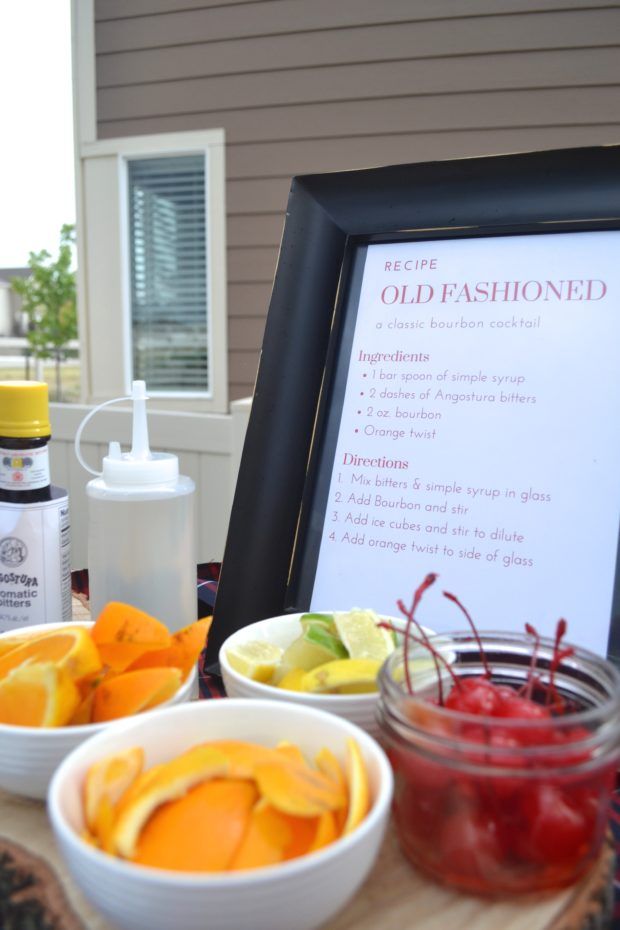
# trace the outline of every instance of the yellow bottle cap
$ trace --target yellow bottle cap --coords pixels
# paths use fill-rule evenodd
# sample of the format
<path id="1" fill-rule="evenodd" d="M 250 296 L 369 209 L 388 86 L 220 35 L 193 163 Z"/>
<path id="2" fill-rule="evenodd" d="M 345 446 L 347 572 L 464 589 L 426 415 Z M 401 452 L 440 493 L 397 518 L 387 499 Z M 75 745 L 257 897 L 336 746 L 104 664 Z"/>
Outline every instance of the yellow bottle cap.
<path id="1" fill-rule="evenodd" d="M 49 419 L 48 386 L 45 382 L 27 381 L 5 381 L 0 383 L 0 436 L 15 438 L 32 438 L 48 436 L 52 433 Z"/>

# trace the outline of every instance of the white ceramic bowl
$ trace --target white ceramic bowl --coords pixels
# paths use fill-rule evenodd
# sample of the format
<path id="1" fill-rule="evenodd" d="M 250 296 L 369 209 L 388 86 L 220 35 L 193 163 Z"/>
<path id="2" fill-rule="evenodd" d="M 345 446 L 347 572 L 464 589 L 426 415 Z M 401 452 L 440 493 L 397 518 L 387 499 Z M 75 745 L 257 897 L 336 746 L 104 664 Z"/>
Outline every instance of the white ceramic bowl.
<path id="1" fill-rule="evenodd" d="M 292 704 L 232 699 L 200 701 L 130 719 L 92 738 L 69 755 L 54 774 L 48 797 L 48 811 L 59 848 L 77 885 L 96 908 L 120 930 L 170 930 L 175 927 L 190 930 L 310 930 L 321 925 L 344 906 L 364 880 L 376 858 L 389 817 L 393 785 L 392 772 L 384 752 L 372 738 L 345 720 L 312 708 Z M 86 843 L 79 835 L 83 827 L 81 788 L 88 766 L 105 755 L 138 745 L 145 749 L 147 767 L 173 757 L 197 743 L 221 738 L 244 740 L 274 747 L 281 739 L 296 743 L 311 759 L 321 747 L 327 747 L 343 761 L 346 738 L 355 737 L 363 755 L 371 784 L 372 809 L 356 830 L 319 851 L 278 865 L 239 872 L 187 873 L 144 867 L 109 856 Z M 196 830 L 209 830 L 209 822 L 196 824 Z"/>
<path id="2" fill-rule="evenodd" d="M 0 723 L 0 787 L 13 793 L 38 799 L 45 799 L 51 777 L 57 766 L 68 753 L 89 737 L 110 727 L 115 721 L 101 723 L 49 728 L 27 727 Z M 162 707 L 188 701 L 194 691 L 197 680 L 197 671 L 195 667 L 178 690 Z M 68 626 L 64 623 L 48 623 L 29 627 L 19 631 L 19 635 L 26 634 L 33 636 Z M 91 621 L 70 622 L 71 626 L 93 627 Z M 17 631 L 11 631 L 0 635 L 0 639 L 15 636 Z"/>
<path id="3" fill-rule="evenodd" d="M 223 680 L 227 695 L 231 697 L 264 698 L 292 702 L 309 707 L 318 708 L 338 715 L 361 727 L 373 736 L 378 737 L 379 728 L 376 716 L 378 693 L 356 694 L 351 695 L 313 694 L 291 691 L 254 681 L 242 675 L 232 668 L 227 658 L 227 650 L 232 646 L 255 640 L 272 643 L 285 649 L 302 633 L 302 627 L 298 619 L 304 614 L 297 613 L 270 618 L 250 624 L 230 635 L 221 646 L 219 653 L 219 661 Z M 403 619 L 387 618 L 398 627 L 404 627 Z M 424 628 L 429 635 L 433 631 Z"/>

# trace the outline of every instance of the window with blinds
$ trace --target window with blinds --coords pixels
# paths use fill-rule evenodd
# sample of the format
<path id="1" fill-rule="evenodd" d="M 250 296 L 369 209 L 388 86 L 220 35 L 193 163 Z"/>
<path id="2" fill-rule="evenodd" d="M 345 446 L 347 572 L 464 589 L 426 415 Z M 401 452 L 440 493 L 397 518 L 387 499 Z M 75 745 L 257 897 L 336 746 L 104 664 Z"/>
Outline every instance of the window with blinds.
<path id="1" fill-rule="evenodd" d="M 144 380 L 150 391 L 177 393 L 208 393 L 211 387 L 208 342 L 206 189 L 205 154 L 128 160 L 128 179 L 130 255 L 130 285 L 133 362 L 133 378 Z"/>

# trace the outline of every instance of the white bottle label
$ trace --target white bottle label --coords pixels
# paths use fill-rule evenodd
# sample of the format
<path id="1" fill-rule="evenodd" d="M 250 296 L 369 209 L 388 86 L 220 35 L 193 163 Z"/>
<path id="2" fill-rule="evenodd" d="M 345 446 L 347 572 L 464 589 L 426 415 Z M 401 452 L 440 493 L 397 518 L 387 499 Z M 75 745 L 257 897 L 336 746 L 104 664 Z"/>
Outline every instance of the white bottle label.
<path id="1" fill-rule="evenodd" d="M 0 489 L 16 491 L 33 490 L 47 487 L 50 483 L 49 451 L 47 445 L 39 448 L 24 450 L 17 450 L 0 448 Z"/>
<path id="2" fill-rule="evenodd" d="M 21 504 L 0 503 L 0 632 L 41 623 L 71 620 L 70 531 L 68 498 L 65 494 L 50 501 Z"/>

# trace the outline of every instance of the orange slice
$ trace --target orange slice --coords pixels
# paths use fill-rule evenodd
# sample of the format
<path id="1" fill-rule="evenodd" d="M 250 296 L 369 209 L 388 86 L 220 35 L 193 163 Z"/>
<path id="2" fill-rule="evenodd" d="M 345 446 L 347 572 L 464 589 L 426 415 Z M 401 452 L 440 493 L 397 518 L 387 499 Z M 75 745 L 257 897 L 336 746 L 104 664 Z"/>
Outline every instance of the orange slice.
<path id="1" fill-rule="evenodd" d="M 83 627 L 72 627 L 65 630 L 58 630 L 41 636 L 29 637 L 15 648 L 0 657 L 0 680 L 13 669 L 27 661 L 38 662 L 52 662 L 68 672 L 71 677 L 76 679 L 89 674 L 101 668 L 101 661 L 98 650 L 91 637 L 89 630 Z"/>
<path id="2" fill-rule="evenodd" d="M 281 761 L 281 757 L 276 750 L 256 744 L 232 740 L 217 740 L 208 744 L 226 756 L 229 763 L 229 777 L 245 779 L 253 779 L 257 765 Z"/>
<path id="3" fill-rule="evenodd" d="M 349 790 L 349 807 L 346 821 L 341 834 L 346 835 L 354 830 L 366 816 L 370 808 L 370 791 L 367 772 L 363 757 L 356 741 L 349 737 L 347 741 L 346 772 Z"/>
<path id="4" fill-rule="evenodd" d="M 92 706 L 92 721 L 98 723 L 136 714 L 156 706 L 171 697 L 178 689 L 181 683 L 181 671 L 175 668 L 155 668 L 126 672 L 105 680 L 95 689 Z"/>
<path id="5" fill-rule="evenodd" d="M 126 669 L 145 652 L 167 648 L 171 641 L 171 635 L 163 623 L 146 613 L 130 605 L 119 602 L 109 602 L 99 615 L 92 630 L 92 637 L 98 648 L 103 662 L 116 671 L 122 671 Z"/>
<path id="6" fill-rule="evenodd" d="M 333 842 L 339 837 L 340 833 L 336 818 L 337 812 L 325 811 L 318 819 L 316 833 L 308 851 L 316 851 Z"/>
<path id="7" fill-rule="evenodd" d="M 184 796 L 189 790 L 201 782 L 215 778 L 220 778 L 227 775 L 228 761 L 222 753 L 209 746 L 196 746 L 172 760 L 157 766 L 155 770 L 144 773 L 141 791 L 139 784 L 135 783 L 124 802 L 120 804 L 112 838 L 113 844 L 117 852 L 126 858 L 132 858 L 136 855 L 138 839 L 143 828 L 149 818 L 160 805 Z M 211 841 L 217 844 L 220 838 L 210 833 Z M 191 829 L 196 830 L 195 820 Z"/>
<path id="8" fill-rule="evenodd" d="M 69 673 L 52 662 L 20 665 L 8 673 L 0 682 L 0 723 L 37 727 L 54 727 L 66 725 L 79 702 L 79 693 Z"/>
<path id="9" fill-rule="evenodd" d="M 84 805 L 86 824 L 88 828 L 93 834 L 98 835 L 97 826 L 97 820 L 103 799 L 108 799 L 112 806 L 116 805 L 125 792 L 135 781 L 141 773 L 144 762 L 144 750 L 139 747 L 135 747 L 103 758 L 91 765 L 86 775 L 84 786 Z"/>
<path id="10" fill-rule="evenodd" d="M 146 823 L 139 836 L 133 861 L 145 865 L 181 871 L 222 871 L 228 868 L 246 830 L 251 810 L 257 799 L 256 786 L 250 781 L 216 778 L 201 783 L 189 790 L 185 796 L 176 801 L 159 806 Z"/>
<path id="11" fill-rule="evenodd" d="M 276 747 L 277 752 L 285 756 L 288 760 L 297 764 L 303 767 L 307 767 L 307 763 L 305 758 L 298 746 L 287 741 L 281 741 Z"/>
<path id="12" fill-rule="evenodd" d="M 292 843 L 294 834 L 293 819 L 283 814 L 261 799 L 255 805 L 250 815 L 245 833 L 229 865 L 230 870 L 240 870 L 272 865 L 284 860 L 286 850 Z"/>
<path id="13" fill-rule="evenodd" d="M 318 816 L 327 810 L 336 810 L 345 806 L 347 797 L 342 790 L 323 774 L 305 766 L 290 762 L 282 756 L 282 760 L 256 766 L 254 775 L 262 796 L 273 806 L 282 812 L 297 816 L 308 817 Z"/>

